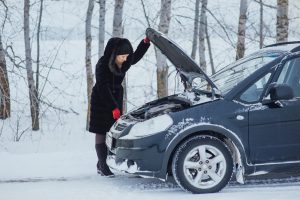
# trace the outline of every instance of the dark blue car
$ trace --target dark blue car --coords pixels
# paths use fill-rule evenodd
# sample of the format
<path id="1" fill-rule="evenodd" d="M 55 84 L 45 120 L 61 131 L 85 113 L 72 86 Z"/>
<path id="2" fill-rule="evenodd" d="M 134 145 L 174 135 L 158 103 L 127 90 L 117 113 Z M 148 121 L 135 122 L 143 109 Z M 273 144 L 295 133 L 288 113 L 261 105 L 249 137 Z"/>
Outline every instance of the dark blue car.
<path id="1" fill-rule="evenodd" d="M 147 29 L 146 33 L 152 42 L 174 65 L 180 75 L 185 88 L 183 93 L 170 96 L 150 102 L 122 116 L 113 126 L 107 135 L 106 143 L 109 149 L 108 164 L 111 169 L 144 176 L 153 177 L 166 180 L 168 176 L 173 175 L 177 183 L 184 189 L 193 193 L 204 193 L 217 192 L 224 188 L 234 174 L 238 182 L 243 183 L 245 176 L 295 170 L 300 171 L 300 42 L 293 42 L 270 45 L 222 69 L 209 78 L 192 59 L 188 56 L 172 41 L 160 33 L 152 29 Z"/>

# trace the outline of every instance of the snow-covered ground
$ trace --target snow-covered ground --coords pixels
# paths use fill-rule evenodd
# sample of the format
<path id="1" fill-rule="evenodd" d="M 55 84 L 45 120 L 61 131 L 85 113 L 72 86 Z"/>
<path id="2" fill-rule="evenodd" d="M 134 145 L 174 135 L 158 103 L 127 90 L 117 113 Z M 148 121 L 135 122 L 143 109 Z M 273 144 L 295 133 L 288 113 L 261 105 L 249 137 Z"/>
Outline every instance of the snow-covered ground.
<path id="1" fill-rule="evenodd" d="M 37 199 L 50 200 L 54 199 L 73 200 L 97 200 L 101 199 L 110 200 L 134 200 L 132 199 L 147 200 L 160 199 L 164 200 L 168 199 L 177 200 L 187 199 L 191 200 L 195 199 L 216 200 L 233 200 L 237 199 L 250 200 L 258 200 L 262 199 L 275 200 L 281 200 L 285 199 L 289 200 L 293 200 L 299 199 L 300 189 L 300 184 L 296 185 L 284 184 L 286 185 L 240 186 L 231 186 L 227 187 L 219 193 L 195 195 L 184 192 L 179 188 L 170 183 L 165 183 L 152 179 L 130 178 L 117 177 L 113 178 L 106 178 L 94 175 L 75 178 L 73 180 L 47 181 L 23 183 L 10 183 L 0 184 L 1 199 L 5 200 L 24 199 L 28 199 L 33 200 Z"/>
<path id="2" fill-rule="evenodd" d="M 233 182 L 220 192 L 213 194 L 209 194 L 195 195 L 185 192 L 171 180 L 168 182 L 163 182 L 157 179 L 153 179 L 141 178 L 120 174 L 113 178 L 102 177 L 96 174 L 96 156 L 93 147 L 93 139 L 92 135 L 88 135 L 79 142 L 71 139 L 68 144 L 51 144 L 57 147 L 57 149 L 46 146 L 52 142 L 45 142 L 43 150 L 36 152 L 13 153 L 5 152 L 0 152 L 0 200 L 16 200 L 23 199 L 38 200 L 42 199 L 45 200 L 60 199 L 67 200 L 86 199 L 90 200 L 97 199 L 114 200 L 118 199 L 127 200 L 137 199 L 142 200 L 165 199 L 180 200 L 184 199 L 227 200 L 237 199 L 250 200 L 268 199 L 276 200 L 289 199 L 287 200 L 299 199 L 300 193 L 300 179 L 286 179 L 286 181 L 269 181 L 265 183 L 259 180 L 249 181 L 244 185 L 240 185 Z M 35 143 L 31 143 L 31 148 L 33 149 L 42 144 Z"/>
<path id="3" fill-rule="evenodd" d="M 94 149 L 94 136 L 85 131 L 85 125 L 87 104 L 86 91 L 86 77 L 84 65 L 85 44 L 84 40 L 84 23 L 87 1 L 83 0 L 75 1 L 48 1 L 43 21 L 43 28 L 48 30 L 47 35 L 43 35 L 41 55 L 42 63 L 40 85 L 43 89 L 42 97 L 48 104 L 41 104 L 41 130 L 37 132 L 30 131 L 30 119 L 26 73 L 22 68 L 16 68 L 8 61 L 9 76 L 12 100 L 12 111 L 11 118 L 0 122 L 0 200 L 29 199 L 57 200 L 61 199 L 66 200 L 86 199 L 90 200 L 129 199 L 149 200 L 156 199 L 187 199 L 224 200 L 228 199 L 259 200 L 299 199 L 300 193 L 300 178 L 283 181 L 270 181 L 266 183 L 261 181 L 247 182 L 246 186 L 232 183 L 220 192 L 215 194 L 193 195 L 185 192 L 173 182 L 165 182 L 155 179 L 148 179 L 119 175 L 113 178 L 105 178 L 96 174 L 96 155 Z M 156 71 L 153 44 L 145 56 L 137 65 L 132 67 L 127 74 L 129 109 L 156 98 Z M 11 0 L 7 3 L 12 4 L 11 16 L 12 24 L 7 24 L 3 40 L 14 47 L 15 54 L 24 58 L 24 50 L 22 26 L 22 4 L 20 0 Z M 147 25 L 140 23 L 132 23 L 138 21 L 131 15 L 134 11 L 136 15 L 143 16 L 142 10 L 135 1 L 128 1 L 125 5 L 125 37 L 128 37 L 135 48 L 144 35 Z M 211 39 L 216 67 L 220 68 L 233 61 L 235 56 L 235 50 L 222 39 L 224 33 L 211 28 Z M 180 25 L 174 20 L 171 25 L 170 37 L 177 42 L 189 53 L 191 45 L 192 20 L 186 20 Z M 234 0 L 225 3 L 221 0 L 210 1 L 211 8 L 219 18 L 237 23 L 236 18 L 239 2 Z M 93 68 L 97 60 L 97 30 L 93 28 L 92 61 Z M 189 11 L 188 6 L 183 7 L 180 1 L 174 1 L 174 14 L 189 13 L 192 17 L 193 13 Z M 179 80 L 174 78 L 174 71 L 169 80 L 170 94 L 181 88 Z M 107 18 L 106 29 L 111 31 L 113 4 L 109 3 L 107 9 Z M 290 21 L 291 30 L 297 30 L 299 23 L 296 10 L 291 10 L 295 19 Z M 250 53 L 259 45 L 248 43 L 246 54 Z M 266 14 L 270 20 L 276 16 L 273 10 Z M 35 59 L 35 41 L 33 36 L 32 45 L 33 49 L 32 54 Z M 152 10 L 159 9 L 159 2 L 150 6 Z M 98 21 L 95 13 L 94 22 L 96 28 Z M 266 37 L 266 44 L 274 42 Z M 38 4 L 34 4 L 33 11 L 38 9 Z M 251 16 L 258 16 L 256 12 L 251 12 Z M 106 41 L 111 36 L 107 32 Z M 216 25 L 215 20 L 209 20 Z M 156 12 L 149 13 L 156 16 Z M 218 11 L 223 9 L 226 13 Z M 175 70 L 171 67 L 170 72 Z M 257 7 L 253 2 L 251 5 Z M 62 109 L 55 109 L 50 106 Z"/>

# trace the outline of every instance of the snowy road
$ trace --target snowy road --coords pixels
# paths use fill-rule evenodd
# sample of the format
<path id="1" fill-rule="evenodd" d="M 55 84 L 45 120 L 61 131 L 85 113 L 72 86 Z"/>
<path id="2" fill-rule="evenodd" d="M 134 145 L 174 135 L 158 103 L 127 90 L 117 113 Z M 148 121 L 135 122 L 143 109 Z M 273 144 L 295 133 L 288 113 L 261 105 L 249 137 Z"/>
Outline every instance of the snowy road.
<path id="1" fill-rule="evenodd" d="M 220 192 L 213 194 L 195 195 L 185 192 L 171 181 L 166 183 L 156 179 L 148 179 L 118 175 L 113 178 L 102 177 L 96 174 L 95 170 L 96 154 L 88 145 L 84 147 L 81 143 L 81 148 L 72 151 L 62 150 L 56 147 L 54 151 L 45 150 L 32 153 L 34 151 L 26 152 L 22 149 L 18 149 L 17 153 L 6 151 L 0 152 L 0 200 L 103 200 L 161 200 L 179 200 L 187 199 L 191 200 L 195 199 L 214 200 L 232 200 L 236 199 L 247 200 L 298 200 L 300 196 L 300 177 L 296 178 L 288 179 L 284 181 L 278 180 L 273 181 L 265 180 L 249 180 L 246 185 L 241 185 L 232 183 Z"/>
<path id="2" fill-rule="evenodd" d="M 216 200 L 220 199 L 225 200 L 230 199 L 257 200 L 262 199 L 266 200 L 299 199 L 300 193 L 300 182 L 273 184 L 266 184 L 230 185 L 220 192 L 213 194 L 209 194 L 195 195 L 184 192 L 178 187 L 171 183 L 165 183 L 155 179 L 131 178 L 122 176 L 118 176 L 114 178 L 107 178 L 96 175 L 90 175 L 92 176 L 70 178 L 55 180 L 54 179 L 48 180 L 35 179 L 35 182 L 25 182 L 21 183 L 17 182 L 9 183 L 0 183 L 0 188 L 1 200 L 30 199 L 30 200 L 41 199 L 46 200 L 54 199 L 75 200 L 83 199 L 96 200 L 103 199 L 107 200 L 114 199 L 130 200 L 137 199 L 141 200 L 166 199 L 178 200 L 187 199 L 191 200 L 195 199 Z"/>

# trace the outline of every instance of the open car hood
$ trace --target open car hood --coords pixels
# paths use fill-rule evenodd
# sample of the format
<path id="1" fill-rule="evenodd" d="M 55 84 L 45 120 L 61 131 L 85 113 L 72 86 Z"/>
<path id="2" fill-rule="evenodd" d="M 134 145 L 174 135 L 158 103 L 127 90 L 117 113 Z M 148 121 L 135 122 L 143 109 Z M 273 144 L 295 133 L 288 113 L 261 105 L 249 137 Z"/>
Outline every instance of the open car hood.
<path id="1" fill-rule="evenodd" d="M 212 81 L 201 69 L 195 62 L 192 58 L 187 55 L 177 44 L 168 38 L 163 34 L 151 28 L 147 28 L 146 33 L 146 35 L 150 40 L 173 64 L 176 68 L 180 74 L 181 77 L 191 85 L 194 78 L 199 77 L 206 80 L 211 86 L 213 88 L 218 89 L 217 87 Z"/>

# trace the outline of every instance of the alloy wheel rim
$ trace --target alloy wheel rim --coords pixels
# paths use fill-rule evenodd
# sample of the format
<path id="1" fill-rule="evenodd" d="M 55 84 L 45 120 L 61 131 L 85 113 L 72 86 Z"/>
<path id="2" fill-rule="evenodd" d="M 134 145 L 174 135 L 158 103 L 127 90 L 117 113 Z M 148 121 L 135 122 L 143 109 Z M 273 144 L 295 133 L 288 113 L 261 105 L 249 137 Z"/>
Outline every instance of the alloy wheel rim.
<path id="1" fill-rule="evenodd" d="M 226 161 L 224 155 L 220 150 L 213 146 L 209 145 L 201 145 L 196 147 L 189 151 L 184 160 L 183 167 L 185 177 L 190 184 L 200 189 L 208 189 L 213 187 L 220 183 L 225 175 L 227 166 Z"/>

